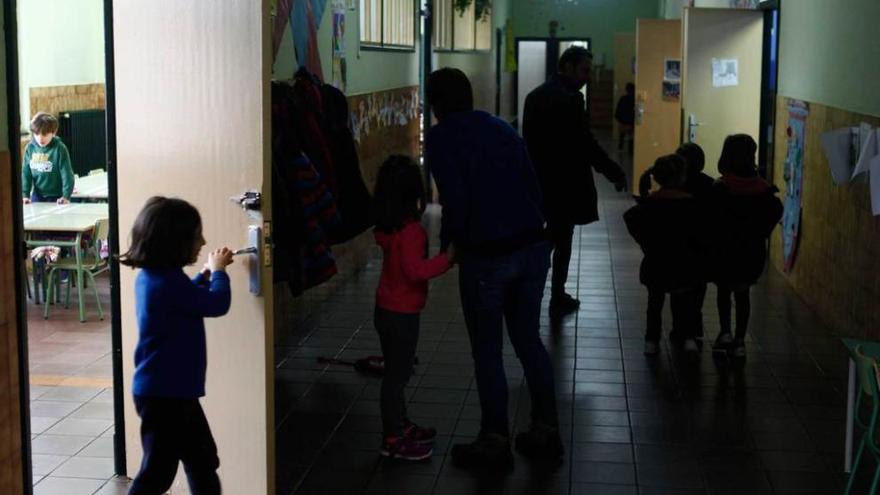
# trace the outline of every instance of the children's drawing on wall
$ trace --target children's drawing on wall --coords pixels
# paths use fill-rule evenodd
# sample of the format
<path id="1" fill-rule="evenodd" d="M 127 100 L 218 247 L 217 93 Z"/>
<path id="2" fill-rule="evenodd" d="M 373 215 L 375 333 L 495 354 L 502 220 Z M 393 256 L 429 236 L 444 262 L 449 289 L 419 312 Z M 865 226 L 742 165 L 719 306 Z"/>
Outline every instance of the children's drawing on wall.
<path id="1" fill-rule="evenodd" d="M 786 184 L 784 199 L 784 213 L 782 219 L 783 228 L 782 232 L 783 242 L 784 270 L 789 273 L 793 265 L 799 237 L 799 225 L 801 217 L 801 206 L 804 164 L 806 118 L 809 112 L 807 103 L 797 100 L 788 100 L 789 123 L 786 130 L 787 138 L 787 151 L 783 173 Z"/>
<path id="2" fill-rule="evenodd" d="M 738 86 L 738 59 L 717 59 L 713 58 L 712 63 L 713 87 L 723 87 Z"/>
<path id="3" fill-rule="evenodd" d="M 359 143 L 372 133 L 384 128 L 395 126 L 406 126 L 413 120 L 419 118 L 419 100 L 418 87 L 413 87 L 352 97 L 351 128 L 355 141 Z"/>
<path id="4" fill-rule="evenodd" d="M 333 29 L 332 48 L 332 80 L 331 84 L 344 92 L 346 88 L 345 36 L 345 12 L 346 8 L 345 4 L 342 0 L 338 0 L 333 3 L 332 25 Z"/>

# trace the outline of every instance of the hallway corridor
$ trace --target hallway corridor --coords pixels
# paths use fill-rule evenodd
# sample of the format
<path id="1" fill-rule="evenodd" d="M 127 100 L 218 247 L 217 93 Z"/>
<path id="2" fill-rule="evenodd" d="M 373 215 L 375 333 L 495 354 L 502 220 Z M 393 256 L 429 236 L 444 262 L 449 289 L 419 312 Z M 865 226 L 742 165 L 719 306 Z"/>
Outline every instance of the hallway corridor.
<path id="1" fill-rule="evenodd" d="M 661 354 L 652 359 L 642 355 L 646 291 L 638 282 L 639 249 L 626 232 L 621 215 L 631 204 L 630 195 L 613 193 L 610 184 L 599 179 L 601 221 L 577 230 L 568 289 L 583 302 L 579 311 L 553 330 L 546 315 L 547 297 L 541 332 L 555 365 L 562 435 L 566 446 L 565 463 L 555 471 L 541 470 L 517 454 L 515 470 L 508 475 L 478 474 L 453 467 L 447 453 L 451 444 L 472 439 L 478 431 L 480 414 L 467 335 L 460 308 L 455 270 L 434 281 L 423 317 L 417 369 L 409 387 L 409 412 L 415 421 L 437 427 L 440 434 L 431 461 L 409 466 L 380 460 L 379 378 L 363 375 L 346 366 L 318 364 L 317 356 L 355 359 L 380 352 L 372 323 L 373 297 L 381 265 L 378 259 L 340 288 L 336 296 L 276 338 L 276 404 L 278 493 L 325 494 L 615 494 L 692 494 L 839 493 L 845 478 L 842 473 L 847 362 L 845 350 L 772 269 L 753 290 L 747 361 L 743 364 L 713 359 L 710 346 L 718 331 L 714 286 L 710 286 L 704 309 L 707 342 L 697 363 L 687 361 L 663 339 Z M 528 426 L 529 405 L 521 368 L 508 344 L 504 355 L 511 389 L 510 412 L 515 432 Z M 434 210 L 427 216 L 436 235 L 439 216 Z M 663 327 L 671 327 L 667 304 Z"/>

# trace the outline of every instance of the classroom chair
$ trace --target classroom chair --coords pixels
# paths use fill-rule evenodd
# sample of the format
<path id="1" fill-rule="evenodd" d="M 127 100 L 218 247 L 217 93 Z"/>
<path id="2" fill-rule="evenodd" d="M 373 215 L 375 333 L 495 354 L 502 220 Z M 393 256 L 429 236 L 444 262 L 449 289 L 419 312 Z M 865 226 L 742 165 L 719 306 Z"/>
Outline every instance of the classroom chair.
<path id="1" fill-rule="evenodd" d="M 851 354 L 856 366 L 859 385 L 859 389 L 855 405 L 855 422 L 864 432 L 852 465 L 852 469 L 845 490 L 845 495 L 852 493 L 852 489 L 858 470 L 862 455 L 866 448 L 872 455 L 876 466 L 870 491 L 871 495 L 876 494 L 880 478 L 880 447 L 877 437 L 879 430 L 878 426 L 878 417 L 880 417 L 880 389 L 878 385 L 880 381 L 880 369 L 876 360 L 862 354 L 861 346 L 857 346 Z M 869 400 L 870 416 L 864 422 L 861 413 L 862 400 Z"/>
<path id="2" fill-rule="evenodd" d="M 90 176 L 99 175 L 105 173 L 104 169 L 100 168 L 96 168 L 98 169 L 94 169 L 90 170 L 89 175 Z"/>
<path id="3" fill-rule="evenodd" d="M 83 256 L 81 267 L 74 257 L 66 257 L 51 264 L 48 276 L 48 285 L 49 289 L 47 297 L 50 301 L 53 295 L 53 282 L 58 271 L 65 270 L 69 273 L 66 286 L 65 308 L 69 308 L 71 287 L 72 280 L 78 269 L 82 269 L 85 276 L 82 285 L 77 284 L 78 297 L 83 297 L 82 293 L 87 279 L 92 286 L 96 297 L 99 319 L 104 319 L 98 286 L 95 280 L 95 276 L 109 269 L 108 260 L 101 257 L 100 252 L 101 243 L 106 243 L 109 235 L 109 219 L 102 219 L 96 222 L 91 242 Z M 44 318 L 48 319 L 49 315 L 50 305 L 46 304 L 44 310 Z M 80 311 L 80 322 L 85 321 L 85 315 Z"/>

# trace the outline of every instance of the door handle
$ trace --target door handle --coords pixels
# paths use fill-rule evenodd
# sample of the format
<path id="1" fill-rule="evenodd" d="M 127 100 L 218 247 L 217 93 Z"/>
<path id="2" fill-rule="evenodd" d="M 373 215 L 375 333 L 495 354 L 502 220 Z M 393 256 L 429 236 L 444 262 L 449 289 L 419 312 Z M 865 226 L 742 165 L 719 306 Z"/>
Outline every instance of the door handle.
<path id="1" fill-rule="evenodd" d="M 689 114 L 688 119 L 688 142 L 695 142 L 697 136 L 696 131 L 699 126 L 705 125 L 705 123 L 698 122 L 694 114 Z"/>

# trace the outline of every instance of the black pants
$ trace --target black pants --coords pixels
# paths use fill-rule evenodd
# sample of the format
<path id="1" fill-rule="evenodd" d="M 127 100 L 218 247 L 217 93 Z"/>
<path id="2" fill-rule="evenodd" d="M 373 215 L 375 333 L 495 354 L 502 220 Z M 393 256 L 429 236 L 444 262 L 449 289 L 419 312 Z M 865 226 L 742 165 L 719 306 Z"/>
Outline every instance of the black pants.
<path id="1" fill-rule="evenodd" d="M 701 300 L 699 287 L 695 289 L 679 290 L 670 293 L 670 302 L 673 320 L 673 327 L 680 338 L 687 339 L 696 337 L 701 326 L 698 321 L 700 310 L 697 302 Z M 662 312 L 665 301 L 666 291 L 649 288 L 648 293 L 648 301 L 646 331 L 645 340 L 650 341 L 659 341 L 662 333 Z M 703 286 L 702 297 L 705 297 L 705 290 Z"/>
<path id="2" fill-rule="evenodd" d="M 552 258 L 551 295 L 551 299 L 565 294 L 565 285 L 567 281 L 570 261 L 572 252 L 572 243 L 573 239 L 574 225 L 569 223 L 564 223 L 548 222 L 548 232 L 552 246 L 553 252 Z"/>
<path id="3" fill-rule="evenodd" d="M 405 425 L 410 422 L 407 416 L 404 392 L 413 370 L 419 334 L 419 314 L 398 313 L 376 307 L 374 315 L 374 325 L 379 335 L 384 361 L 384 372 L 380 394 L 380 406 L 385 438 L 402 435 Z"/>
<path id="4" fill-rule="evenodd" d="M 220 481 L 216 471 L 219 466 L 216 446 L 207 421 L 198 399 L 183 399 L 142 397 L 134 396 L 135 406 L 141 421 L 141 436 L 144 453 L 140 469 L 129 490 L 129 495 L 162 495 L 170 488 L 175 478 L 179 462 L 183 463 L 191 493 L 195 495 L 217 495 L 221 493 Z"/>
<path id="5" fill-rule="evenodd" d="M 731 332 L 731 294 L 734 297 L 736 310 L 735 333 L 735 338 L 739 340 L 743 340 L 746 334 L 750 315 L 750 286 L 744 285 L 735 287 L 723 284 L 717 286 L 717 305 L 719 314 L 720 326 L 722 332 Z"/>

